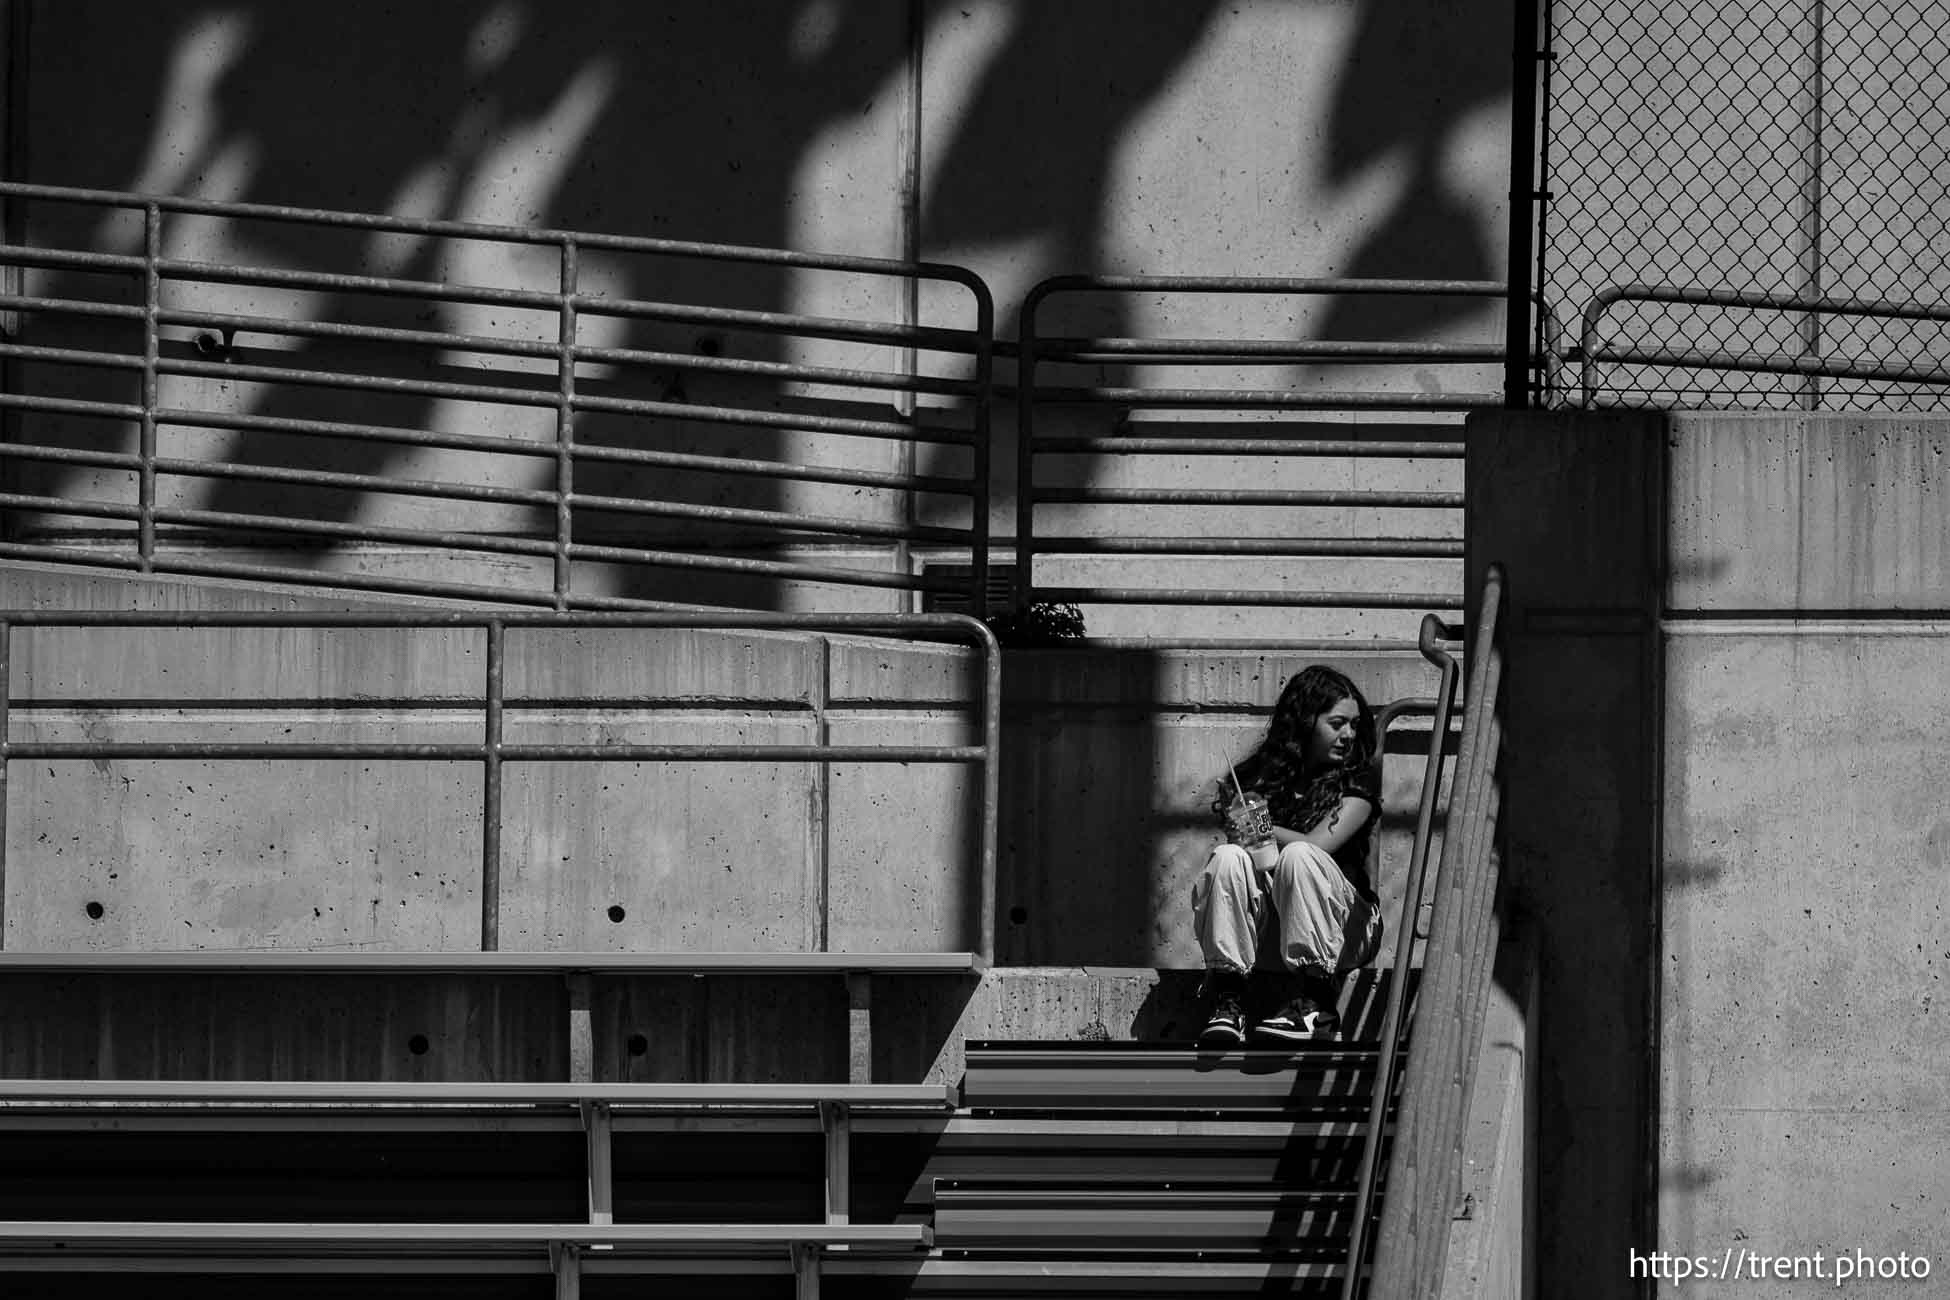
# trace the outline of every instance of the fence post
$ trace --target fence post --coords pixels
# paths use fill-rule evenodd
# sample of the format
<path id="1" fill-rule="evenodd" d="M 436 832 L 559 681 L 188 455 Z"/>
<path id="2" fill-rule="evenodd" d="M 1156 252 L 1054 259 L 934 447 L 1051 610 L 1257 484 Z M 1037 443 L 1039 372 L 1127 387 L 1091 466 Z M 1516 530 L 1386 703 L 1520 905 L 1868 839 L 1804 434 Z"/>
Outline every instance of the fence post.
<path id="1" fill-rule="evenodd" d="M 1514 0 L 1512 46 L 1513 96 L 1511 112 L 1511 176 L 1508 234 L 1504 399 L 1507 409 L 1525 409 L 1530 403 L 1529 360 L 1534 345 L 1530 308 L 1535 206 L 1539 196 L 1536 173 L 1538 37 L 1537 0 Z"/>

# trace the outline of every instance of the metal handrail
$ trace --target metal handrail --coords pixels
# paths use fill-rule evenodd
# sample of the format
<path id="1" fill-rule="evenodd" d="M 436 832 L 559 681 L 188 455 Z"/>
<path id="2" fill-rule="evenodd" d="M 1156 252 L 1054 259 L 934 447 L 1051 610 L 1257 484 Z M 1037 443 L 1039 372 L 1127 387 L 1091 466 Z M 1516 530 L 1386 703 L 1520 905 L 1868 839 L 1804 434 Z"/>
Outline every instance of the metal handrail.
<path id="1" fill-rule="evenodd" d="M 1439 798 L 1460 665 L 1442 644 L 1459 640 L 1463 632 L 1431 614 L 1423 618 L 1417 649 L 1441 671 L 1436 695 L 1430 706 L 1432 725 L 1409 867 L 1401 904 L 1394 963 L 1381 1027 L 1374 1087 L 1363 1142 L 1342 1292 L 1343 1300 L 1355 1300 L 1365 1273 L 1366 1245 L 1375 1200 L 1382 1181 L 1382 1137 L 1403 1042 L 1406 1005 L 1418 919 L 1427 880 L 1436 809 Z"/>
<path id="2" fill-rule="evenodd" d="M 1583 311 L 1576 359 L 1581 365 L 1581 406 L 1587 410 L 1595 403 L 1598 387 L 1594 366 L 1613 364 L 1867 380 L 1881 382 L 1950 385 L 1950 368 L 1887 365 L 1876 362 L 1802 354 L 1770 354 L 1709 349 L 1648 349 L 1600 345 L 1596 338 L 1604 316 L 1619 303 L 1644 302 L 1754 310 L 1933 322 L 1950 325 L 1950 304 L 1930 304 L 1914 301 L 1784 295 L 1756 292 L 1640 284 L 1610 285 L 1596 293 Z"/>
<path id="3" fill-rule="evenodd" d="M 0 610 L 0 908 L 4 907 L 7 768 L 16 759 L 334 759 L 471 761 L 483 764 L 481 950 L 497 950 L 499 927 L 502 769 L 507 762 L 613 761 L 741 761 L 977 764 L 981 769 L 982 806 L 978 824 L 979 917 L 976 950 L 983 963 L 993 961 L 1001 695 L 1000 653 L 986 625 L 962 614 L 834 615 L 632 611 L 615 613 L 433 612 L 420 613 L 184 611 L 180 612 Z M 486 634 L 482 740 L 469 743 L 92 742 L 16 742 L 10 736 L 13 634 L 16 628 L 152 628 L 447 629 L 480 630 Z M 508 630 L 606 628 L 821 632 L 952 640 L 972 644 L 982 658 L 981 741 L 976 745 L 513 744 L 503 737 L 505 642 Z"/>
<path id="4" fill-rule="evenodd" d="M 1412 559 L 1448 558 L 1461 554 L 1454 539 L 1301 537 L 1240 539 L 1121 535 L 1112 543 L 1091 537 L 1038 536 L 1034 515 L 1038 504 L 1111 504 L 1265 506 L 1371 506 L 1379 508 L 1461 509 L 1460 493 L 1296 492 L 1213 489 L 1047 489 L 1038 486 L 1035 469 L 1038 455 L 1089 453 L 1253 456 L 1413 456 L 1460 459 L 1461 444 L 1419 441 L 1407 446 L 1264 435 L 1264 426 L 1240 425 L 1237 437 L 1142 436 L 1122 424 L 1113 438 L 1037 438 L 1037 406 L 1055 404 L 1243 410 L 1374 409 L 1408 411 L 1464 411 L 1501 405 L 1498 393 L 1313 392 L 1292 388 L 1191 388 L 1044 385 L 1037 376 L 1042 366 L 1162 364 L 1176 367 L 1293 365 L 1314 362 L 1368 365 L 1499 361 L 1502 343 L 1042 336 L 1038 311 L 1053 295 L 1084 292 L 1205 293 L 1259 295 L 1505 298 L 1508 286 L 1494 281 L 1064 275 L 1047 279 L 1030 288 L 1020 309 L 1017 342 L 997 351 L 1016 354 L 1019 407 L 1016 600 L 1020 608 L 1041 600 L 1095 603 L 1301 607 L 1457 609 L 1462 603 L 1454 593 L 1300 592 L 1205 588 L 1041 587 L 1034 578 L 1038 554 L 1118 553 Z"/>
<path id="5" fill-rule="evenodd" d="M 1499 934 L 1496 900 L 1500 872 L 1495 850 L 1500 811 L 1500 787 L 1496 770 L 1502 739 L 1501 690 L 1506 579 L 1501 564 L 1490 564 L 1473 625 L 1462 727 L 1413 1034 L 1414 1068 L 1405 1072 L 1376 1247 L 1371 1295 L 1433 1297 L 1437 1292 L 1447 1246 L 1459 1152 L 1481 1046 L 1481 1028 Z"/>
<path id="6" fill-rule="evenodd" d="M 53 347 L 0 338 L 0 361 L 110 369 L 138 379 L 140 400 L 110 402 L 19 392 L 0 393 L 0 408 L 122 421 L 139 427 L 133 453 L 10 444 L 0 458 L 124 469 L 136 475 L 135 503 L 74 501 L 50 494 L 8 493 L 0 507 L 133 523 L 135 570 L 145 573 L 208 572 L 205 562 L 158 552 L 158 525 L 208 529 L 229 539 L 264 532 L 553 559 L 547 591 L 301 570 L 317 586 L 578 607 L 683 608 L 676 602 L 602 596 L 574 589 L 578 561 L 762 575 L 819 584 L 917 591 L 966 590 L 978 612 L 986 600 L 993 298 L 980 276 L 958 266 L 547 229 L 534 229 L 0 182 L 0 197 L 140 212 L 144 237 L 140 254 L 0 245 L 0 263 L 138 280 L 141 305 L 26 293 L 0 294 L 0 308 L 139 326 L 139 348 Z M 163 256 L 163 216 L 188 215 L 556 248 L 557 282 L 545 290 L 212 263 Z M 614 298 L 587 288 L 579 264 L 585 250 L 949 284 L 973 297 L 972 324 L 956 327 Z M 175 426 L 474 451 L 554 463 L 547 485 L 523 490 L 158 455 L 158 429 Z M 158 502 L 158 477 L 223 479 L 523 505 L 554 516 L 548 534 L 510 539 L 450 528 L 380 528 L 281 515 L 182 509 Z M 551 442 L 163 405 L 164 377 L 321 388 L 554 412 Z M 710 474 L 940 494 L 968 500 L 967 526 L 922 525 L 900 515 L 880 522 L 849 516 L 594 494 L 575 486 L 582 463 L 650 466 Z M 576 440 L 576 417 L 588 413 L 968 448 L 968 473 L 879 472 L 777 459 L 584 445 Z M 190 310 L 162 301 L 166 284 L 243 285 L 514 308 L 557 317 L 553 340 L 287 319 L 244 312 Z M 592 545 L 578 517 L 659 517 L 720 526 L 753 543 L 866 539 L 967 548 L 973 560 L 966 584 L 914 573 L 722 554 L 723 545 Z M 899 349 L 899 367 L 879 370 L 596 345 L 578 332 L 582 317 L 618 318 L 883 345 Z M 232 349 L 238 332 L 280 339 L 314 339 L 554 362 L 552 376 L 503 373 L 497 383 L 402 377 L 275 362 L 285 355 L 240 358 Z M 577 366 L 596 365 L 661 376 L 722 375 L 897 398 L 888 418 L 771 409 L 769 404 L 619 397 L 593 390 Z M 13 540 L 0 555 L 115 563 L 94 550 Z M 163 345 L 165 328 L 220 336 L 216 359 L 186 357 Z M 925 351 L 964 361 L 966 377 L 927 375 L 916 357 Z M 948 399 L 959 415 L 916 413 L 917 394 Z"/>

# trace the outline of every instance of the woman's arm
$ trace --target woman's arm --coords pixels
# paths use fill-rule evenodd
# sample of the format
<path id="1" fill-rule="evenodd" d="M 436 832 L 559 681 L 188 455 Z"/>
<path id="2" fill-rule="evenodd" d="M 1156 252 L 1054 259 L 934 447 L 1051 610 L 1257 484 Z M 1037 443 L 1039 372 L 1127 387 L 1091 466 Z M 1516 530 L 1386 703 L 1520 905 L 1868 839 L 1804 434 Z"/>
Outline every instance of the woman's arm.
<path id="1" fill-rule="evenodd" d="M 1309 830 L 1300 832 L 1279 826 L 1273 826 L 1274 840 L 1282 848 L 1299 841 L 1311 843 L 1332 854 L 1337 853 L 1366 823 L 1373 812 L 1373 805 L 1369 800 L 1355 796 L 1345 796 L 1335 811 L 1323 817 Z"/>

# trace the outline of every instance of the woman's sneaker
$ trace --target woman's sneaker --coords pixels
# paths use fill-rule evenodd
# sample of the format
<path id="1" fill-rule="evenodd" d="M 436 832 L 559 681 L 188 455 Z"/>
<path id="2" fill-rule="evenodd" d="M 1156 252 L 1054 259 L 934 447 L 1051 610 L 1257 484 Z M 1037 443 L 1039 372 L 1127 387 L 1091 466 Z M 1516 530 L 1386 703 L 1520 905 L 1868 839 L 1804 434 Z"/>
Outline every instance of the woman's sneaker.
<path id="1" fill-rule="evenodd" d="M 1212 1049 L 1240 1046 L 1245 1042 L 1244 1018 L 1241 1000 L 1237 993 L 1223 992 L 1216 996 L 1213 1012 L 1196 1040 L 1198 1047 Z"/>
<path id="2" fill-rule="evenodd" d="M 1257 1025 L 1252 1033 L 1255 1040 L 1275 1044 L 1293 1043 L 1332 1037 L 1339 1031 L 1339 1016 L 1331 1005 L 1323 1005 L 1304 995 L 1292 1001 L 1280 1012 Z"/>

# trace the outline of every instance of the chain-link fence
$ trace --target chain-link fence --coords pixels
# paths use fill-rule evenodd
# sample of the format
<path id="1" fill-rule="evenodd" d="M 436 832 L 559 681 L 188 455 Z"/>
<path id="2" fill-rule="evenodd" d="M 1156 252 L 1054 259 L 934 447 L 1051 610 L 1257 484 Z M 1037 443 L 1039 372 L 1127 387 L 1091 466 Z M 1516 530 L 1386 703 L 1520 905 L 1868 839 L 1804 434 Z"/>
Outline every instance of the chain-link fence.
<path id="1" fill-rule="evenodd" d="M 1571 345 L 1584 341 L 1583 394 L 1574 387 L 1559 398 L 1601 404 L 1828 410 L 1928 410 L 1950 405 L 1950 0 L 1755 0 L 1727 7 L 1662 0 L 1548 0 L 1542 225 L 1539 282 Z M 1662 292 L 1611 292 L 1629 285 Z"/>

